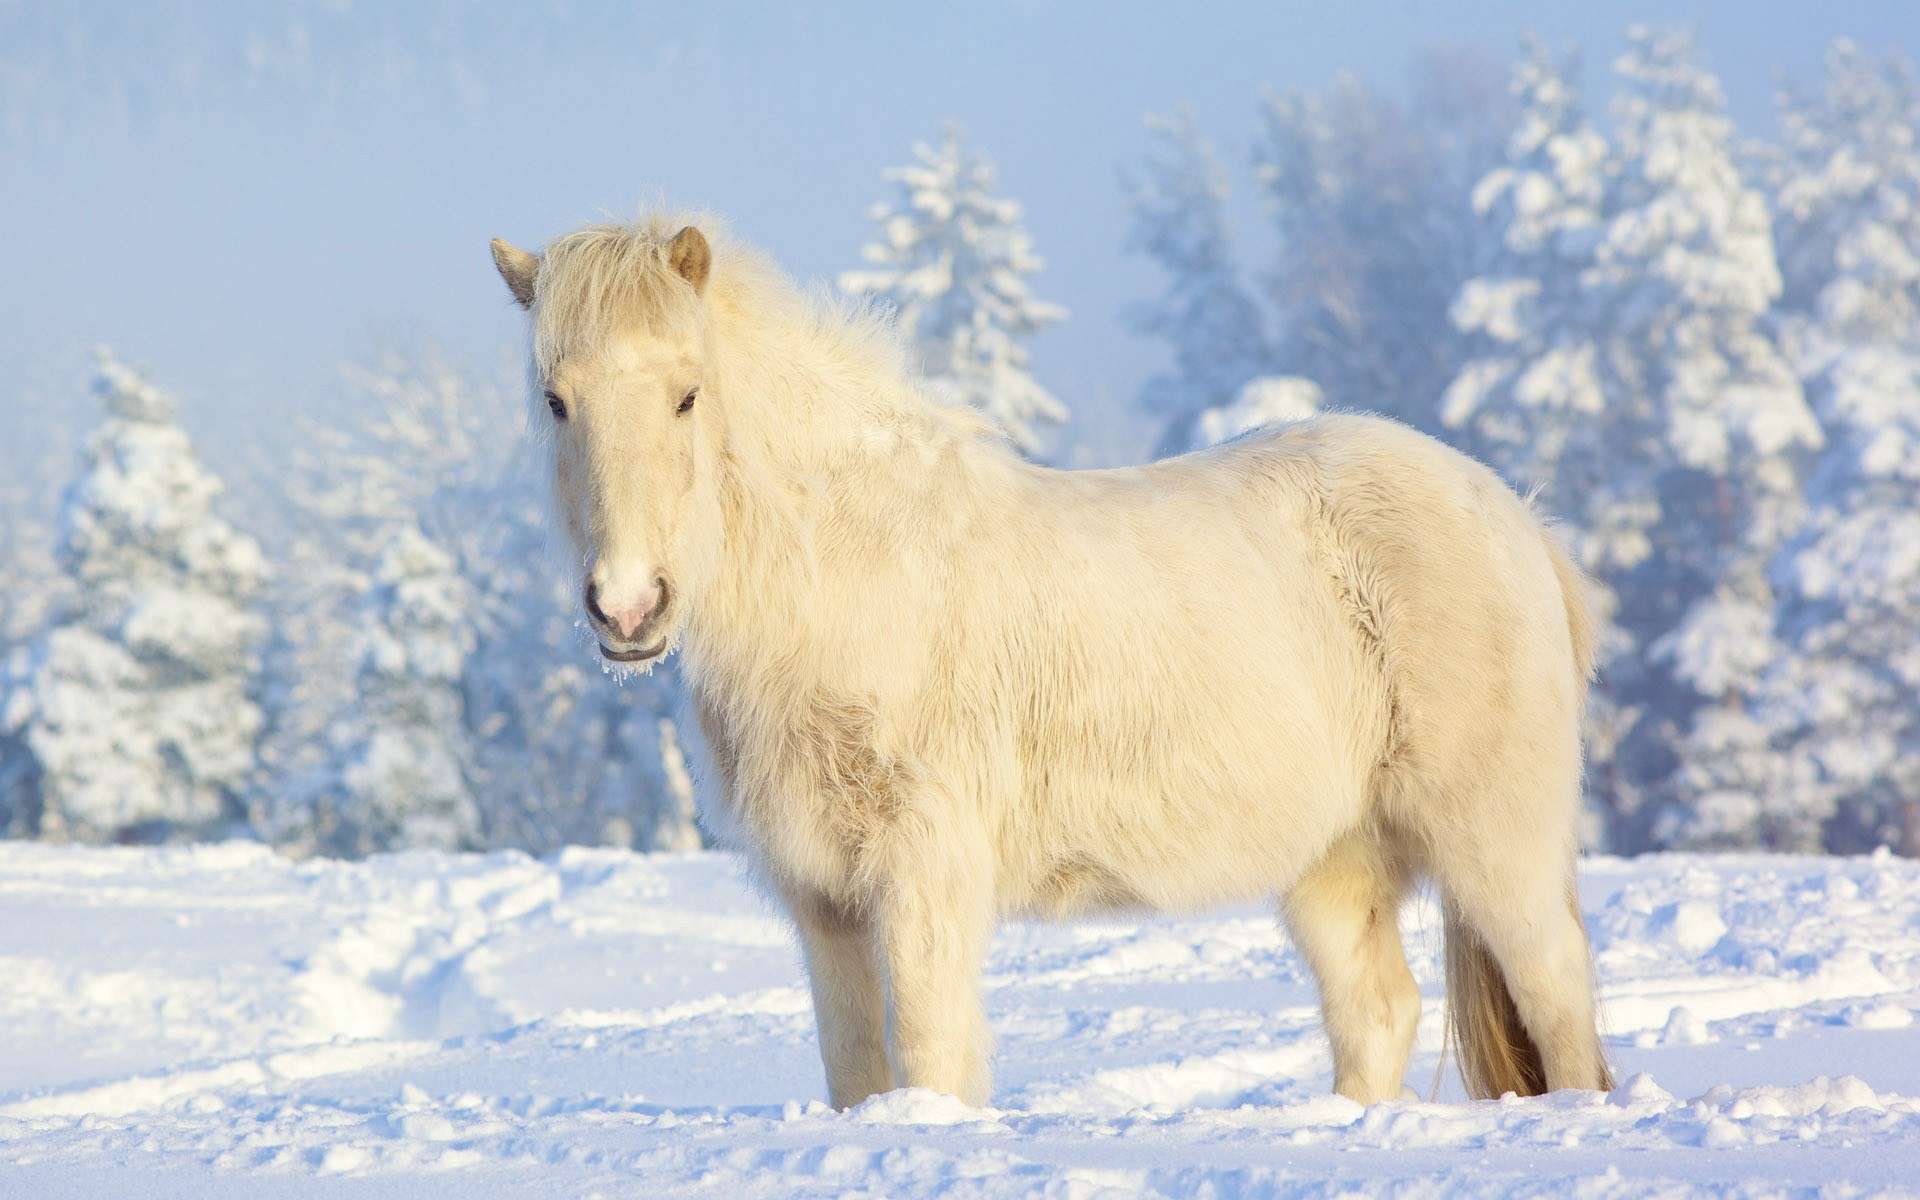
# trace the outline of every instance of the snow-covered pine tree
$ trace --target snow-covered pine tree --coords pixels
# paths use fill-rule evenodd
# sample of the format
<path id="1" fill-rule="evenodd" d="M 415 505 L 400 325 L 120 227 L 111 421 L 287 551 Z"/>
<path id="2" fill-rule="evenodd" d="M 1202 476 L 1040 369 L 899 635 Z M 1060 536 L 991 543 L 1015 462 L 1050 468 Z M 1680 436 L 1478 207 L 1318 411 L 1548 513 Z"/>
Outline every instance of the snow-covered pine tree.
<path id="1" fill-rule="evenodd" d="M 1589 732 L 1597 797 L 1610 812 L 1609 843 L 1631 851 L 1648 841 L 1726 842 L 1760 837 L 1755 827 L 1728 824 L 1734 796 L 1783 795 L 1769 755 L 1770 732 L 1753 719 L 1751 690 L 1774 649 L 1766 563 L 1797 521 L 1796 479 L 1820 432 L 1766 320 L 1780 286 L 1763 199 L 1740 179 L 1717 81 L 1696 63 L 1687 35 L 1635 28 L 1618 63 L 1617 152 L 1602 160 L 1599 137 L 1581 119 L 1562 70 L 1535 47 L 1515 79 L 1524 112 L 1504 163 L 1476 188 L 1476 205 L 1499 234 L 1493 268 L 1461 290 L 1453 314 L 1477 351 L 1448 389 L 1442 415 L 1520 486 L 1544 488 L 1549 511 L 1569 521 L 1580 558 L 1602 578 L 1612 628 L 1603 650 L 1608 660 Z"/>
<path id="2" fill-rule="evenodd" d="M 913 163 L 883 173 L 897 188 L 896 198 L 871 210 L 880 234 L 861 251 L 868 268 L 842 273 L 839 284 L 845 291 L 871 297 L 897 310 L 903 328 L 909 331 L 929 383 L 945 400 L 974 407 L 994 420 L 1024 452 L 1035 456 L 1043 447 L 1042 427 L 1066 422 L 1068 408 L 1030 376 L 1026 343 L 1037 333 L 1067 317 L 1065 308 L 1033 297 L 1027 279 L 1044 265 L 1033 251 L 1016 202 L 995 194 L 996 168 L 950 124 L 937 144 L 916 143 Z"/>
<path id="3" fill-rule="evenodd" d="M 358 669 L 356 702 L 339 713 L 328 739 L 335 761 L 329 784 L 316 799 L 316 842 L 324 852 L 355 856 L 397 847 L 471 849 L 481 845 L 480 816 L 471 789 L 476 767 L 465 716 L 462 678 L 475 644 L 475 600 L 453 557 L 415 528 L 399 529 L 375 567 Z"/>
<path id="4" fill-rule="evenodd" d="M 57 840 L 107 841 L 203 835 L 241 815 L 241 798 L 252 779 L 261 715 L 250 694 L 265 623 L 251 610 L 268 572 L 258 545 L 214 513 L 222 485 L 200 462 L 176 417 L 172 398 L 102 350 L 93 387 L 110 417 L 88 440 L 82 473 L 63 498 L 58 558 L 70 587 L 26 652 L 9 664 L 0 727 L 15 746 L 3 781 L 12 832 Z"/>
<path id="5" fill-rule="evenodd" d="M 1648 497 L 1615 486 L 1623 470 L 1609 441 L 1626 408 L 1609 405 L 1607 308 L 1587 276 L 1601 232 L 1609 164 L 1609 146 L 1586 118 L 1572 79 L 1573 65 L 1530 37 L 1510 82 L 1518 109 L 1504 159 L 1473 186 L 1472 203 L 1487 244 L 1481 274 L 1464 283 L 1450 312 L 1469 356 L 1442 396 L 1440 419 L 1454 441 L 1500 471 L 1520 491 L 1540 494 L 1545 512 L 1568 523 L 1580 557 L 1596 567 L 1636 563 L 1650 550 L 1643 528 L 1658 513 Z M 1608 687 L 1601 687 L 1588 707 L 1589 823 L 1584 840 L 1603 847 L 1616 841 L 1611 814 L 1622 787 L 1614 753 L 1637 713 Z M 1609 657 L 1625 647 L 1616 630 L 1603 637 L 1602 654 Z M 1610 588 L 1595 597 L 1608 617 L 1618 606 Z"/>
<path id="6" fill-rule="evenodd" d="M 1777 655 L 1767 564 L 1803 515 L 1798 486 L 1805 456 L 1822 438 L 1799 383 L 1766 323 L 1781 286 L 1765 199 L 1742 179 L 1734 158 L 1734 135 L 1717 79 L 1699 64 L 1688 33 L 1635 27 L 1615 68 L 1622 84 L 1614 105 L 1620 152 L 1587 285 L 1611 321 L 1604 350 L 1610 476 L 1595 529 L 1632 533 L 1651 496 L 1658 504 L 1660 532 L 1639 561 L 1601 558 L 1621 602 L 1616 617 L 1641 653 L 1616 659 L 1613 674 L 1641 712 L 1628 765 L 1662 798 L 1651 836 L 1662 845 L 1750 843 L 1765 836 L 1758 813 L 1793 799 L 1779 792 L 1770 731 L 1751 708 L 1759 672 Z M 1755 822 L 1736 822 L 1733 795 L 1751 798 Z"/>
<path id="7" fill-rule="evenodd" d="M 351 852 L 400 847 L 447 824 L 408 825 L 403 816 L 332 832 L 345 770 L 374 759 L 366 697 L 405 689 L 367 668 L 369 632 L 391 627 L 400 561 L 387 561 L 395 546 L 419 538 L 453 565 L 437 587 L 464 593 L 466 634 L 447 633 L 442 648 L 466 651 L 453 684 L 460 703 L 432 701 L 458 718 L 443 740 L 446 759 L 459 763 L 486 844 L 544 852 L 577 842 L 658 848 L 698 843 L 684 769 L 663 747 L 678 755 L 677 678 L 668 666 L 623 685 L 593 670 L 590 643 L 579 626 L 577 588 L 551 552 L 542 475 L 529 454 L 517 393 L 480 384 L 431 353 L 386 356 L 345 373 L 364 418 L 305 431 L 306 454 L 291 485 L 288 584 L 277 597 L 284 635 L 268 745 L 276 786 L 264 790 L 255 818 L 263 833 L 291 850 Z"/>
<path id="8" fill-rule="evenodd" d="M 268 720 L 261 753 L 271 781 L 255 795 L 251 821 L 262 836 L 292 852 L 322 850 L 322 797 L 340 792 L 339 770 L 358 753 L 348 742 L 352 730 L 368 728 L 357 720 L 368 630 L 379 622 L 377 573 L 390 546 L 410 530 L 459 559 L 487 523 L 476 516 L 494 442 L 482 438 L 485 417 L 475 412 L 458 375 L 437 357 L 386 355 L 372 365 L 344 368 L 349 403 L 360 419 L 305 425 L 285 479 L 282 530 L 277 540 L 286 563 L 271 597 L 275 641 L 264 688 Z"/>
<path id="9" fill-rule="evenodd" d="M 1600 227 L 1608 147 L 1586 118 L 1566 65 L 1536 39 L 1529 39 L 1511 82 L 1520 110 L 1504 160 L 1475 185 L 1471 199 L 1491 248 L 1483 273 L 1466 282 L 1452 304 L 1452 319 L 1474 353 L 1445 391 L 1440 415 L 1443 423 L 1467 449 L 1498 469 L 1521 490 L 1541 490 L 1549 511 L 1576 515 L 1573 502 L 1591 489 L 1567 475 L 1597 448 L 1579 441 L 1596 430 L 1606 400 L 1600 383 L 1593 323 L 1582 275 L 1591 262 Z"/>
<path id="10" fill-rule="evenodd" d="M 8 729 L 5 714 L 10 679 L 25 678 L 32 660 L 34 636 L 61 598 L 64 583 L 54 556 L 55 542 L 50 512 L 43 511 L 44 498 L 55 491 L 50 481 L 38 477 L 44 472 L 49 456 L 25 453 L 28 440 L 38 444 L 40 429 L 24 438 L 14 461 L 4 464 L 10 479 L 0 485 L 0 561 L 8 565 L 7 585 L 0 589 L 0 834 L 29 827 L 25 815 L 16 820 L 13 805 L 34 803 L 35 761 L 17 730 Z"/>
<path id="11" fill-rule="evenodd" d="M 1155 456 L 1180 452 L 1196 439 L 1195 422 L 1201 412 L 1232 404 L 1245 384 L 1262 372 L 1269 356 L 1261 311 L 1242 281 L 1227 220 L 1228 179 L 1187 107 L 1170 115 L 1147 118 L 1151 147 L 1138 168 L 1122 173 L 1130 210 L 1129 248 L 1150 258 L 1168 276 L 1165 291 L 1158 301 L 1137 307 L 1131 315 L 1134 327 L 1169 344 L 1172 368 L 1151 378 L 1142 392 L 1141 405 L 1164 429 Z"/>
<path id="12" fill-rule="evenodd" d="M 1263 281 L 1273 303 L 1271 369 L 1315 380 L 1336 407 L 1382 412 L 1430 432 L 1439 432 L 1438 395 L 1458 371 L 1464 350 L 1448 315 L 1464 281 L 1479 273 L 1482 237 L 1467 198 L 1475 182 L 1501 161 L 1511 102 L 1489 65 L 1476 57 L 1429 55 L 1417 62 L 1406 102 L 1378 94 L 1348 75 L 1320 93 L 1288 92 L 1267 99 L 1263 135 L 1255 151 L 1255 170 L 1281 239 L 1278 259 Z"/>
<path id="13" fill-rule="evenodd" d="M 1775 562 L 1780 635 L 1790 649 L 1765 675 L 1762 693 L 1800 796 L 1792 843 L 1807 844 L 1824 829 L 1829 848 L 1852 850 L 1883 843 L 1920 856 L 1920 638 L 1920 366 L 1920 83 L 1905 60 L 1874 61 L 1844 39 L 1827 54 L 1825 91 L 1820 96 L 1782 95 L 1782 125 L 1787 140 L 1775 191 L 1776 228 L 1787 278 L 1786 309 L 1809 393 L 1828 435 L 1828 445 L 1810 478 L 1807 526 Z"/>
<path id="14" fill-rule="evenodd" d="M 1920 218 L 1920 151 L 1914 129 L 1920 107 L 1920 82 L 1910 61 L 1897 55 L 1877 62 L 1845 38 L 1836 40 L 1825 57 L 1825 90 L 1816 96 L 1785 89 L 1779 98 L 1785 146 L 1775 182 L 1776 230 L 1785 285 L 1782 306 L 1791 319 L 1803 326 L 1817 321 L 1817 332 L 1830 342 L 1884 342 L 1920 325 L 1920 256 L 1914 232 Z"/>

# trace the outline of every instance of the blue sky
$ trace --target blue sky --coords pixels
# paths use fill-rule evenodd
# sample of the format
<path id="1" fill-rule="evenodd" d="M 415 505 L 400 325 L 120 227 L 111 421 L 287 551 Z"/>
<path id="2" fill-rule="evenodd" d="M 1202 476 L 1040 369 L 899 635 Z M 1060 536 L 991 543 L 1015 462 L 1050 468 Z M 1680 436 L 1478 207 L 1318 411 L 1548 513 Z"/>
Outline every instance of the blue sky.
<path id="1" fill-rule="evenodd" d="M 826 277 L 854 262 L 884 169 L 951 116 L 999 162 L 1005 190 L 1023 202 L 1046 269 L 1035 290 L 1070 307 L 1073 319 L 1035 345 L 1036 373 L 1081 413 L 1086 438 L 1125 451 L 1143 440 L 1124 415 L 1158 352 L 1126 330 L 1120 312 L 1156 289 L 1152 268 L 1123 252 L 1125 213 L 1115 172 L 1143 148 L 1142 116 L 1189 101 L 1241 180 L 1263 89 L 1315 88 L 1345 69 L 1390 88 L 1423 46 L 1477 47 L 1499 68 L 1527 29 L 1583 50 L 1590 95 L 1603 102 L 1606 68 L 1633 20 L 1693 24 L 1746 133 L 1770 132 L 1772 83 L 1783 74 L 1811 81 L 1834 34 L 1920 57 L 1920 18 L 1910 0 L 1838 4 L 1450 2 L 1174 5 L 745 5 L 356 3 L 76 5 L 0 0 L 0 228 L 8 232 L 9 286 L 0 292 L 0 370 L 21 395 L 13 411 L 31 421 L 67 411 L 81 393 L 86 347 L 108 341 L 186 397 L 190 421 L 216 448 L 285 440 L 290 417 L 335 406 L 338 362 L 385 346 L 432 340 L 486 365 L 508 362 L 518 325 L 484 253 L 491 234 L 533 245 L 579 222 L 656 199 L 717 210 L 803 278 Z"/>

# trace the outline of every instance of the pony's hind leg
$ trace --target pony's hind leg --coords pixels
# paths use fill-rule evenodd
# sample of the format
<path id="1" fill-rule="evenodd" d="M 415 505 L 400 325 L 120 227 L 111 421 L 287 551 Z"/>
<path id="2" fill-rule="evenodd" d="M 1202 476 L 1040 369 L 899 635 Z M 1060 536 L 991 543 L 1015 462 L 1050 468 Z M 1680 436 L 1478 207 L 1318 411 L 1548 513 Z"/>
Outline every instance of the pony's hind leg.
<path id="1" fill-rule="evenodd" d="M 1449 1006 L 1459 1035 L 1470 1091 L 1492 1097 L 1512 1090 L 1524 1094 L 1570 1088 L 1608 1090 L 1613 1084 L 1597 1036 L 1590 950 L 1574 893 L 1571 849 L 1532 852 L 1517 850 L 1505 855 L 1487 854 L 1470 863 L 1434 864 L 1446 901 Z M 1517 1075 L 1504 1064 L 1517 1063 Z M 1485 1053 L 1473 1045 L 1479 1037 Z"/>
<path id="2" fill-rule="evenodd" d="M 1325 1025 L 1332 1048 L 1335 1092 L 1365 1104 L 1399 1097 L 1419 1015 L 1420 995 L 1405 958 L 1397 916 L 1407 888 L 1408 871 L 1388 847 L 1369 834 L 1353 833 L 1339 841 L 1282 900 L 1282 912 L 1294 942 L 1317 979 Z"/>
<path id="3" fill-rule="evenodd" d="M 1541 788 L 1547 799 L 1488 788 L 1461 809 L 1461 819 L 1435 823 L 1429 843 L 1430 868 L 1446 902 L 1448 1008 L 1470 1094 L 1496 1097 L 1508 1091 L 1526 1094 L 1569 1088 L 1606 1090 L 1613 1085 L 1598 1040 L 1590 949 L 1574 892 L 1573 779 L 1560 779 L 1554 788 Z"/>

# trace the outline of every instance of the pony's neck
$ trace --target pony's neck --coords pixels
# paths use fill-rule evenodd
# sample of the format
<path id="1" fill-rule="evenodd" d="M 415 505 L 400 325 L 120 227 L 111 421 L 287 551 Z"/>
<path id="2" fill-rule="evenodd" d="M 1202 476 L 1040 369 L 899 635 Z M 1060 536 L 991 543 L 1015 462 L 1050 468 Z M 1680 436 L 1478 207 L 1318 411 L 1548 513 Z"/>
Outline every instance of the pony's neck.
<path id="1" fill-rule="evenodd" d="M 722 302 L 715 305 L 712 341 L 726 423 L 715 481 L 721 532 L 710 592 L 690 615 L 689 664 L 695 677 L 727 676 L 734 680 L 777 664 L 790 671 L 812 658 L 797 651 L 809 635 L 810 598 L 820 591 L 821 548 L 850 515 L 840 507 L 857 499 L 868 522 L 909 486 L 912 467 L 950 442 L 957 453 L 992 452 L 979 438 L 974 420 L 937 407 L 919 394 L 880 339 L 794 302 L 771 314 L 744 311 Z"/>

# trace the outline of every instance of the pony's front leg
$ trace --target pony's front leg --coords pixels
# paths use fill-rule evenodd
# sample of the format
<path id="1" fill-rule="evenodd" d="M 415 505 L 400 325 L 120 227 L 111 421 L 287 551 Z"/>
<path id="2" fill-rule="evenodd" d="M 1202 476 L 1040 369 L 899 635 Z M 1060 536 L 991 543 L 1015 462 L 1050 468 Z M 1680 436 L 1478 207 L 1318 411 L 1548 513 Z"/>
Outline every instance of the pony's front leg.
<path id="1" fill-rule="evenodd" d="M 830 1101 L 836 1108 L 847 1108 L 893 1087 L 886 1053 L 886 1000 L 873 921 L 864 914 L 820 896 L 797 896 L 788 901 L 799 934 L 807 966 Z"/>
<path id="2" fill-rule="evenodd" d="M 970 1104 L 983 1106 L 989 1099 L 991 1042 L 980 997 L 980 972 L 994 923 L 990 873 L 974 864 L 948 863 L 928 869 L 939 858 L 936 850 L 918 862 L 919 875 L 891 880 L 881 890 L 880 932 L 892 1003 L 890 1047 L 897 1084 L 949 1093 Z"/>

